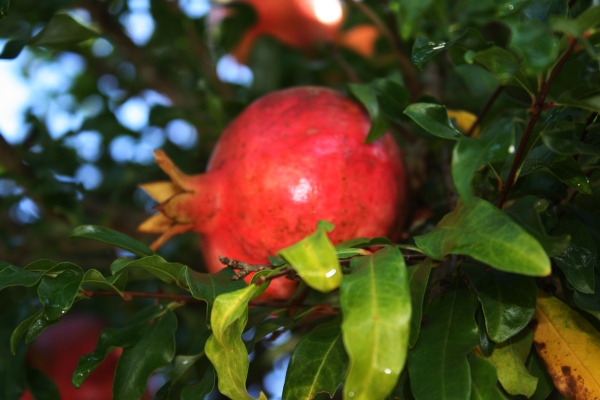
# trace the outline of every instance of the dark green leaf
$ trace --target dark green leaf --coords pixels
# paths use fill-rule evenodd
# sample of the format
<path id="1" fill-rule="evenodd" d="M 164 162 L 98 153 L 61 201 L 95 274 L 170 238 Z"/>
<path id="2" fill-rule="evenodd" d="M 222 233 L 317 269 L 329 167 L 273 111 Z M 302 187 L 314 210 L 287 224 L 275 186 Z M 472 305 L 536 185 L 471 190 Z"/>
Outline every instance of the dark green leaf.
<path id="1" fill-rule="evenodd" d="M 493 270 L 486 271 L 482 266 L 463 264 L 461 268 L 467 275 L 480 300 L 485 318 L 488 335 L 495 343 L 501 343 L 518 333 L 526 326 L 532 318 L 535 310 L 537 288 L 534 280 L 530 277 Z"/>
<path id="2" fill-rule="evenodd" d="M 491 129 L 481 138 L 476 139 L 465 137 L 459 140 L 454 148 L 452 160 L 452 177 L 457 190 L 458 195 L 465 201 L 469 201 L 473 196 L 473 191 L 471 187 L 472 178 L 476 171 L 482 166 L 488 163 L 493 163 L 506 160 L 511 153 L 514 152 L 514 125 L 505 119 L 501 119 L 497 129 Z M 504 131 L 503 128 L 508 128 L 508 131 Z"/>
<path id="3" fill-rule="evenodd" d="M 595 292 L 595 284 L 594 269 L 597 263 L 597 251 L 595 243 L 588 233 L 584 225 L 580 222 L 576 220 L 567 218 L 562 218 L 552 233 L 556 234 L 565 235 L 570 235 L 571 241 L 568 248 L 563 252 L 554 256 L 554 260 L 558 266 L 563 272 L 572 286 L 580 292 L 590 294 Z"/>
<path id="4" fill-rule="evenodd" d="M 17 350 L 17 346 L 21 338 L 29 329 L 33 322 L 37 320 L 42 314 L 44 310 L 40 310 L 39 312 L 27 318 L 20 323 L 14 330 L 10 338 L 10 343 L 11 352 L 14 356 Z"/>
<path id="5" fill-rule="evenodd" d="M 412 315 L 411 320 L 409 344 L 410 348 L 414 347 L 418 339 L 422 321 L 423 307 L 423 302 L 433 263 L 428 257 L 427 259 L 417 265 L 408 267 L 407 270 L 410 283 L 411 303 Z"/>
<path id="6" fill-rule="evenodd" d="M 498 380 L 495 366 L 488 360 L 471 353 L 468 357 L 470 368 L 472 384 L 470 400 L 505 400 L 506 398 L 499 389 L 497 385 Z"/>
<path id="7" fill-rule="evenodd" d="M 44 276 L 38 288 L 38 294 L 40 301 L 44 307 L 44 317 L 50 320 L 54 320 L 65 314 L 71 307 L 79 290 L 83 278 L 83 274 L 81 270 L 78 271 L 66 270 L 53 277 L 48 275 Z"/>
<path id="8" fill-rule="evenodd" d="M 427 314 L 429 322 L 421 328 L 421 333 L 417 344 L 409 353 L 408 367 L 412 392 L 416 400 L 442 399 L 468 399 L 471 391 L 471 380 L 469 363 L 466 356 L 478 344 L 477 329 L 474 317 L 475 303 L 467 288 L 462 285 L 455 284 L 445 295 L 436 297 L 429 306 Z"/>
<path id="9" fill-rule="evenodd" d="M 424 13 L 434 4 L 434 0 L 410 1 L 393 0 L 390 4 L 390 9 L 393 10 L 396 15 L 398 25 L 398 29 L 403 40 L 405 40 L 412 36 L 415 32 L 419 23 L 421 20 Z"/>
<path id="10" fill-rule="evenodd" d="M 526 364 L 527 369 L 532 375 L 538 379 L 535 393 L 528 400 L 546 400 L 553 391 L 554 389 L 554 384 L 543 361 L 541 360 L 536 351 L 531 351 Z"/>
<path id="11" fill-rule="evenodd" d="M 413 103 L 404 110 L 404 114 L 408 116 L 426 131 L 435 136 L 447 139 L 457 140 L 464 137 L 453 125 L 448 116 L 445 106 L 428 103 Z"/>
<path id="12" fill-rule="evenodd" d="M 33 271 L 46 272 L 52 269 L 57 265 L 59 264 L 51 260 L 45 259 L 41 259 L 30 263 L 26 265 L 23 269 L 29 271 Z"/>
<path id="13" fill-rule="evenodd" d="M 327 393 L 332 397 L 343 380 L 346 371 L 348 359 L 343 345 L 339 319 L 318 326 L 303 336 L 294 348 L 287 371 L 282 399 L 312 399 L 319 393 Z"/>
<path id="14" fill-rule="evenodd" d="M 28 390 L 29 390 L 32 397 L 36 400 L 61 400 L 59 390 L 54 381 L 48 376 L 42 372 L 34 369 L 28 369 L 26 378 Z"/>
<path id="15" fill-rule="evenodd" d="M 96 287 L 105 290 L 110 291 L 114 291 L 122 295 L 122 291 L 125 289 L 125 285 L 128 279 L 128 275 L 126 271 L 113 276 L 107 277 L 103 276 L 101 272 L 95 269 L 91 269 L 86 271 L 81 284 Z"/>
<path id="16" fill-rule="evenodd" d="M 83 25 L 68 14 L 55 14 L 45 27 L 29 41 L 29 44 L 34 46 L 53 47 L 75 44 L 88 39 L 98 37 L 99 33 Z"/>
<path id="17" fill-rule="evenodd" d="M 510 46 L 517 51 L 522 54 L 527 72 L 531 74 L 542 73 L 554 62 L 557 56 L 557 40 L 552 34 L 548 26 L 539 20 L 530 20 L 511 24 L 511 29 L 512 33 L 511 37 Z"/>
<path id="18" fill-rule="evenodd" d="M 455 62 L 461 62 L 465 52 L 469 50 L 479 51 L 490 47 L 494 44 L 485 40 L 479 31 L 473 28 L 467 28 L 462 34 L 452 41 L 446 42 L 435 42 L 422 35 L 418 35 L 412 49 L 412 61 L 414 65 L 421 70 L 423 70 L 423 66 L 429 59 L 442 52 L 448 50 L 452 50 L 452 57 Z"/>
<path id="19" fill-rule="evenodd" d="M 425 235 L 414 237 L 416 244 L 425 254 L 437 260 L 442 260 L 447 254 L 460 254 L 470 256 L 497 269 L 532 276 L 546 276 L 551 272 L 550 261 L 543 248 L 539 243 L 508 216 L 488 202 L 478 198 L 473 198 L 471 203 L 467 205 L 459 202 L 455 210 L 445 216 L 439 223 L 435 230 Z"/>
<path id="20" fill-rule="evenodd" d="M 535 196 L 529 195 L 520 198 L 511 205 L 506 211 L 509 216 L 518 223 L 542 245 L 547 254 L 551 257 L 565 251 L 569 245 L 570 239 L 569 235 L 551 236 L 547 234 L 540 217 L 540 213 L 545 212 L 549 204 L 547 200 L 539 198 Z"/>
<path id="21" fill-rule="evenodd" d="M 551 129 L 547 129 L 542 132 L 542 138 L 545 145 L 555 153 L 562 155 L 569 156 L 579 154 L 600 155 L 600 140 L 582 142 L 580 139 L 581 134 L 580 130 L 577 130 L 577 125 L 567 124 L 563 124 L 562 126 Z M 588 138 L 593 140 L 595 138 Z"/>
<path id="22" fill-rule="evenodd" d="M 34 285 L 38 283 L 41 278 L 43 274 L 39 272 L 25 270 L 12 265 L 8 265 L 10 266 L 6 266 L 0 270 L 0 290 L 4 289 L 11 286 L 24 286 L 29 287 Z"/>
<path id="23" fill-rule="evenodd" d="M 177 320 L 172 311 L 166 309 L 165 313 L 142 331 L 139 341 L 132 346 L 124 349 L 117 364 L 113 389 L 113 400 L 127 400 L 137 398 L 141 398 L 146 390 L 148 380 L 154 371 L 169 364 L 175 355 L 175 332 L 177 328 Z"/>
<path id="24" fill-rule="evenodd" d="M 575 291 L 573 295 L 573 299 L 576 305 L 581 309 L 586 311 L 592 315 L 600 321 L 600 290 L 596 290 L 594 294 L 588 294 L 582 293 Z M 598 275 L 595 277 L 598 278 Z"/>
<path id="25" fill-rule="evenodd" d="M 342 326 L 343 342 L 350 359 L 350 365 L 344 386 L 344 395 L 356 399 L 365 399 L 382 398 L 391 393 L 405 364 L 409 336 L 411 309 L 410 289 L 403 257 L 396 247 L 387 247 L 370 256 L 354 258 L 351 262 L 352 273 L 344 276 L 340 290 L 340 302 L 344 320 Z M 395 343 L 391 348 L 388 343 Z"/>
<path id="26" fill-rule="evenodd" d="M 389 126 L 388 122 L 384 117 L 380 107 L 375 88 L 369 85 L 352 84 L 348 84 L 348 87 L 352 95 L 366 108 L 371 120 L 371 126 L 366 139 L 367 144 L 376 140 L 385 134 Z"/>
<path id="27" fill-rule="evenodd" d="M 43 310 L 40 314 L 36 314 L 36 319 L 35 317 L 30 325 L 25 337 L 25 343 L 30 343 L 41 334 L 45 330 L 51 326 L 56 324 L 61 321 L 57 319 L 51 320 L 45 317 Z"/>
<path id="28" fill-rule="evenodd" d="M 338 288 L 342 281 L 342 277 L 341 268 L 333 245 L 326 234 L 334 228 L 332 224 L 321 224 L 321 221 L 315 233 L 288 247 L 277 252 L 277 254 L 288 262 L 294 269 L 307 285 L 321 292 L 327 293 Z"/>
<path id="29" fill-rule="evenodd" d="M 568 34 L 577 38 L 581 38 L 586 31 L 600 25 L 600 6 L 597 5 L 586 10 L 575 19 L 570 19 L 560 16 L 556 16 L 551 20 L 551 25 L 554 30 Z"/>
<path id="30" fill-rule="evenodd" d="M 551 173 L 562 182 L 581 193 L 587 194 L 591 194 L 592 192 L 588 177 L 574 159 L 570 158 L 567 158 L 550 163 L 546 166 Z"/>
<path id="31" fill-rule="evenodd" d="M 509 83 L 520 68 L 519 62 L 513 54 L 506 50 L 496 46 L 494 46 L 487 49 L 479 51 L 470 51 L 465 54 L 465 60 L 469 63 L 476 63 L 481 65 L 494 74 L 501 84 L 505 85 Z"/>
<path id="32" fill-rule="evenodd" d="M 145 245 L 133 239 L 126 235 L 104 227 L 91 225 L 85 225 L 75 228 L 70 237 L 78 237 L 91 239 L 115 246 L 133 253 L 141 257 L 154 255 L 153 251 Z"/>
<path id="33" fill-rule="evenodd" d="M 29 37 L 24 37 L 22 38 L 10 40 L 4 44 L 4 46 L 0 54 L 0 59 L 10 60 L 17 58 L 29 41 Z"/>
<path id="34" fill-rule="evenodd" d="M 192 295 L 196 298 L 204 301 L 211 307 L 216 297 L 221 294 L 232 292 L 242 289 L 247 286 L 244 280 L 230 280 L 236 272 L 229 268 L 225 268 L 214 274 L 199 273 L 189 268 L 185 271 L 186 281 Z M 209 316 L 206 317 L 210 320 Z"/>
<path id="35" fill-rule="evenodd" d="M 487 333 L 485 317 L 482 309 L 481 308 L 477 310 L 476 317 L 476 321 L 478 326 L 479 336 L 479 343 L 483 356 L 488 357 L 492 354 L 493 350 L 494 350 L 495 344 L 491 339 Z"/>
<path id="36" fill-rule="evenodd" d="M 570 96 L 569 92 L 567 92 L 557 100 L 556 105 L 561 106 L 565 106 L 577 108 L 585 110 L 592 112 L 600 113 L 600 95 L 576 99 Z"/>
<path id="37" fill-rule="evenodd" d="M 129 322 L 127 326 L 123 328 L 105 328 L 100 335 L 93 353 L 80 357 L 77 367 L 73 374 L 72 382 L 76 387 L 80 387 L 86 378 L 103 362 L 110 352 L 117 348 L 125 348 L 133 346 L 140 341 L 142 333 L 147 329 L 151 322 L 165 313 L 165 308 L 162 306 L 153 306 L 144 309 L 136 314 Z"/>
<path id="38" fill-rule="evenodd" d="M 181 395 L 181 400 L 202 400 L 209 394 L 213 391 L 215 384 L 216 375 L 213 367 L 209 367 L 206 371 L 201 380 L 197 383 L 187 386 L 182 390 Z"/>
<path id="39" fill-rule="evenodd" d="M 161 280 L 166 283 L 170 283 L 174 282 L 180 286 L 185 288 L 187 287 L 185 273 L 187 271 L 187 267 L 182 264 L 169 262 L 157 255 L 152 255 L 135 260 L 125 264 L 117 265 L 113 264 L 111 267 L 111 273 L 116 274 L 127 268 L 140 268 L 149 272 Z"/>
<path id="40" fill-rule="evenodd" d="M 512 395 L 526 395 L 528 398 L 532 396 L 536 389 L 538 379 L 530 374 L 524 363 L 531 349 L 533 341 L 533 331 L 526 327 L 520 334 L 509 339 L 505 342 L 497 345 L 489 360 L 494 364 L 497 370 L 499 380 L 505 390 Z"/>
<path id="41" fill-rule="evenodd" d="M 377 79 L 370 83 L 376 90 L 378 102 L 380 107 L 380 109 L 387 119 L 397 122 L 401 121 L 400 117 L 403 111 L 410 102 L 410 94 L 400 81 L 394 77 Z"/>

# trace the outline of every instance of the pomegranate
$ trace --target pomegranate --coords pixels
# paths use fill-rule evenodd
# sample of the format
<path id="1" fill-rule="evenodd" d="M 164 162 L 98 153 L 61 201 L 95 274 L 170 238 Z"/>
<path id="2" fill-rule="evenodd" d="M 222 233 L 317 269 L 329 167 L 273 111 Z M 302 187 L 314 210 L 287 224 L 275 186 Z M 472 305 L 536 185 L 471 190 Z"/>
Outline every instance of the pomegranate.
<path id="1" fill-rule="evenodd" d="M 80 357 L 93 352 L 99 335 L 105 326 L 103 322 L 94 317 L 78 315 L 76 316 L 68 316 L 60 323 L 49 328 L 33 342 L 28 354 L 28 361 L 31 366 L 45 373 L 56 383 L 62 399 L 83 400 L 103 400 L 112 398 L 112 383 L 120 349 L 114 351 L 108 355 L 107 359 L 94 370 L 78 390 L 73 386 L 71 379 Z M 32 398 L 30 392 L 25 392 L 20 400 L 28 400 Z"/>
<path id="2" fill-rule="evenodd" d="M 209 272 L 215 272 L 223 268 L 218 259 L 219 255 L 252 263 L 266 263 L 270 255 L 314 232 L 317 222 L 322 219 L 334 223 L 336 228 L 329 235 L 334 244 L 353 238 L 383 236 L 396 238 L 405 217 L 406 190 L 405 173 L 400 150 L 389 132 L 373 143 L 364 143 L 371 123 L 360 104 L 331 89 L 316 87 L 297 87 L 271 93 L 254 102 L 225 129 L 211 156 L 206 173 L 192 176 L 182 173 L 162 151 L 155 152 L 157 163 L 173 181 L 147 183 L 141 187 L 160 203 L 157 207 L 159 212 L 139 226 L 139 231 L 163 234 L 150 246 L 155 250 L 176 233 L 195 231 L 201 234 L 201 247 Z M 272 283 L 262 298 L 288 298 L 295 285 L 291 280 L 279 279 Z"/>
<path id="3" fill-rule="evenodd" d="M 291 47 L 307 50 L 320 43 L 334 43 L 348 48 L 365 57 L 373 56 L 375 42 L 379 34 L 377 28 L 371 25 L 359 25 L 346 32 L 339 32 L 344 18 L 341 2 L 337 0 L 239 0 L 252 6 L 257 14 L 257 21 L 244 35 L 241 40 L 232 51 L 233 56 L 241 63 L 247 63 L 250 53 L 255 41 L 262 35 L 268 35 Z M 215 5 L 211 11 L 211 24 L 216 25 L 228 14 L 222 5 Z"/>

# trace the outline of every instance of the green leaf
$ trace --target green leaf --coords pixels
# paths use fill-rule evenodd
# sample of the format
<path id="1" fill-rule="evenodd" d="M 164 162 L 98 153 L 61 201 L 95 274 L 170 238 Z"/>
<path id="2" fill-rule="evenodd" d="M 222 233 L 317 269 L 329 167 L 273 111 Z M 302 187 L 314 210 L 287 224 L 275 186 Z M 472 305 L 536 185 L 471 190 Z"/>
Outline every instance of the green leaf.
<path id="1" fill-rule="evenodd" d="M 569 93 L 570 92 L 565 92 L 556 102 L 556 106 L 565 106 L 577 108 L 585 110 L 592 112 L 600 113 L 600 95 L 593 96 L 579 99 L 572 98 Z"/>
<path id="2" fill-rule="evenodd" d="M 488 202 L 478 198 L 473 198 L 471 202 L 467 205 L 459 201 L 454 211 L 444 216 L 434 231 L 414 238 L 417 245 L 425 254 L 437 260 L 442 260 L 446 255 L 453 254 L 467 255 L 497 269 L 532 276 L 545 276 L 551 273 L 550 261 L 541 245 L 530 235 L 507 215 Z"/>
<path id="3" fill-rule="evenodd" d="M 522 54 L 526 70 L 530 74 L 543 73 L 556 60 L 558 45 L 557 40 L 552 34 L 547 24 L 534 19 L 532 20 L 519 22 L 510 24 L 512 34 L 510 38 L 510 44 L 511 48 Z"/>
<path id="4" fill-rule="evenodd" d="M 547 400 L 554 389 L 554 384 L 552 379 L 548 372 L 544 362 L 541 360 L 536 351 L 531 351 L 528 359 L 526 365 L 527 370 L 535 377 L 538 379 L 535 393 L 528 399 L 533 400 Z"/>
<path id="5" fill-rule="evenodd" d="M 27 372 L 26 378 L 27 382 L 27 387 L 30 391 L 30 395 L 36 400 L 61 400 L 59 389 L 54 381 L 44 373 L 31 367 Z"/>
<path id="6" fill-rule="evenodd" d="M 580 292 L 590 294 L 595 292 L 595 283 L 594 270 L 597 263 L 597 252 L 596 245 L 583 224 L 575 219 L 563 218 L 559 222 L 553 231 L 554 234 L 563 234 L 570 235 L 571 241 L 567 249 L 563 252 L 554 256 L 554 261 L 563 272 L 573 287 Z"/>
<path id="7" fill-rule="evenodd" d="M 11 352 L 14 356 L 17 351 L 17 346 L 21 338 L 25 332 L 29 330 L 30 326 L 42 315 L 43 311 L 44 310 L 40 310 L 40 311 L 32 315 L 21 322 L 14 330 L 11 335 L 10 340 L 10 345 Z"/>
<path id="8" fill-rule="evenodd" d="M 534 279 L 530 277 L 493 270 L 486 271 L 482 266 L 464 264 L 460 267 L 467 275 L 481 303 L 485 319 L 488 335 L 495 343 L 501 343 L 523 330 L 532 318 L 535 311 L 537 289 Z"/>
<path id="9" fill-rule="evenodd" d="M 536 389 L 538 379 L 530 374 L 526 368 L 524 363 L 530 351 L 533 341 L 533 331 L 526 328 L 523 332 L 501 344 L 498 344 L 489 359 L 496 367 L 499 380 L 506 392 L 512 395 L 524 395 L 531 398 Z"/>
<path id="10" fill-rule="evenodd" d="M 84 225 L 75 228 L 70 237 L 78 237 L 90 239 L 118 247 L 131 252 L 141 257 L 154 255 L 155 253 L 150 248 L 126 235 L 104 227 L 92 225 Z"/>
<path id="11" fill-rule="evenodd" d="M 26 265 L 23 269 L 29 271 L 47 272 L 51 270 L 56 267 L 59 263 L 57 263 L 51 260 L 45 259 L 41 259 L 30 263 Z"/>
<path id="12" fill-rule="evenodd" d="M 75 44 L 85 40 L 99 36 L 99 33 L 83 25 L 68 14 L 55 14 L 43 29 L 29 41 L 29 45 L 47 47 L 60 47 L 67 45 Z"/>
<path id="13" fill-rule="evenodd" d="M 348 360 L 342 341 L 342 333 L 340 327 L 340 321 L 336 319 L 318 326 L 303 336 L 294 348 L 287 370 L 283 392 L 283 400 L 294 399 L 312 399 L 319 393 L 328 393 L 331 398 L 342 382 L 346 371 Z"/>
<path id="14" fill-rule="evenodd" d="M 458 195 L 465 201 L 469 201 L 474 195 L 471 185 L 472 177 L 479 168 L 485 164 L 498 162 L 506 160 L 511 153 L 514 152 L 514 125 L 502 118 L 502 127 L 508 127 L 509 131 L 502 131 L 502 128 L 489 130 L 484 137 L 475 139 L 466 137 L 461 138 L 454 148 L 452 159 L 452 177 L 457 190 Z"/>
<path id="15" fill-rule="evenodd" d="M 78 293 L 83 277 L 82 271 L 65 270 L 54 277 L 48 275 L 44 276 L 38 288 L 38 296 L 44 308 L 44 317 L 50 320 L 54 320 L 65 314 L 71 307 Z"/>
<path id="16" fill-rule="evenodd" d="M 205 348 L 205 352 L 217 372 L 219 391 L 224 395 L 232 399 L 249 400 L 253 400 L 253 397 L 249 395 L 246 389 L 246 381 L 249 367 L 248 354 L 245 345 L 241 338 L 242 332 L 247 321 L 247 316 L 248 312 L 246 307 L 238 318 L 226 327 L 224 331 L 220 332 L 220 340 L 213 334 L 208 338 Z"/>
<path id="17" fill-rule="evenodd" d="M 419 70 L 423 70 L 423 65 L 430 59 L 436 55 L 447 50 L 452 50 L 452 58 L 455 62 L 459 61 L 464 57 L 464 53 L 469 50 L 479 51 L 491 47 L 494 42 L 489 42 L 484 39 L 480 32 L 473 28 L 468 28 L 455 39 L 448 42 L 439 42 L 433 41 L 422 35 L 418 35 L 414 43 L 412 50 L 412 62 Z"/>
<path id="18" fill-rule="evenodd" d="M 470 51 L 465 54 L 465 60 L 471 64 L 475 63 L 479 64 L 494 74 L 501 84 L 505 85 L 509 83 L 520 68 L 519 62 L 513 54 L 506 50 L 497 46 L 495 46 L 479 51 Z"/>
<path id="19" fill-rule="evenodd" d="M 450 120 L 446 111 L 446 107 L 441 105 L 428 103 L 413 103 L 404 110 L 404 114 L 408 116 L 421 127 L 432 135 L 446 139 L 458 140 L 464 137 L 454 126 Z"/>
<path id="20" fill-rule="evenodd" d="M 542 133 L 542 139 L 545 145 L 556 154 L 568 156 L 577 154 L 600 155 L 600 140 L 590 141 L 591 137 L 590 136 L 586 142 L 580 140 L 581 133 L 577 126 L 570 123 L 551 129 L 545 129 Z"/>
<path id="21" fill-rule="evenodd" d="M 1 269 L 0 270 L 0 290 L 13 286 L 22 286 L 29 287 L 34 285 L 38 283 L 44 274 L 38 272 L 32 271 L 28 271 L 17 267 L 13 265 L 8 265 Z"/>
<path id="22" fill-rule="evenodd" d="M 370 256 L 355 258 L 351 261 L 352 273 L 345 275 L 340 290 L 340 301 L 343 317 L 342 331 L 344 344 L 350 360 L 349 370 L 344 385 L 344 397 L 358 399 L 384 398 L 392 391 L 405 364 L 409 335 L 411 311 L 410 290 L 403 256 L 396 247 L 387 247 Z"/>
<path id="23" fill-rule="evenodd" d="M 106 328 L 101 332 L 94 350 L 91 354 L 81 356 L 77 366 L 73 374 L 72 382 L 75 387 L 80 387 L 86 378 L 103 362 L 110 352 L 117 348 L 125 348 L 133 346 L 140 341 L 143 332 L 150 326 L 151 322 L 160 317 L 165 313 L 165 306 L 152 306 L 144 309 L 139 312 L 128 322 L 127 326 L 120 328 Z"/>
<path id="24" fill-rule="evenodd" d="M 236 272 L 229 268 L 225 268 L 214 274 L 201 273 L 187 268 L 185 272 L 186 282 L 192 295 L 197 299 L 205 301 L 209 307 L 208 309 L 207 320 L 210 321 L 210 313 L 216 297 L 222 294 L 236 291 L 244 288 L 247 286 L 244 280 L 230 280 Z"/>
<path id="25" fill-rule="evenodd" d="M 13 39 L 5 43 L 0 54 L 0 59 L 9 60 L 15 59 L 19 56 L 23 49 L 28 43 L 30 39 L 29 36 Z"/>
<path id="26" fill-rule="evenodd" d="M 475 303 L 467 288 L 463 285 L 456 282 L 445 295 L 434 298 L 428 308 L 428 323 L 422 327 L 419 339 L 416 345 L 409 353 L 408 367 L 411 387 L 415 399 L 420 400 L 436 399 L 441 400 L 467 399 L 470 395 L 471 387 L 470 367 L 467 356 L 478 343 L 477 329 L 474 317 Z"/>
<path id="27" fill-rule="evenodd" d="M 424 298 L 430 274 L 433 264 L 432 260 L 428 258 L 416 265 L 408 267 L 407 271 L 410 283 L 411 305 L 412 313 L 410 331 L 409 346 L 410 348 L 414 347 L 417 342 L 419 335 L 422 322 L 423 306 Z"/>
<path id="28" fill-rule="evenodd" d="M 187 270 L 186 266 L 182 264 L 169 262 L 157 255 L 152 255 L 135 260 L 125 264 L 115 264 L 111 265 L 111 272 L 113 275 L 118 273 L 127 268 L 140 268 L 147 271 L 166 283 L 170 283 L 174 282 L 181 287 L 187 288 L 186 278 L 185 274 Z"/>
<path id="29" fill-rule="evenodd" d="M 376 140 L 385 134 L 389 126 L 380 109 L 379 103 L 375 89 L 369 85 L 352 84 L 348 84 L 348 87 L 352 95 L 366 108 L 371 120 L 371 124 L 369 132 L 365 141 L 370 143 Z"/>
<path id="30" fill-rule="evenodd" d="M 596 5 L 587 9 L 575 19 L 572 19 L 560 16 L 554 16 L 551 21 L 551 25 L 554 30 L 579 38 L 583 37 L 586 31 L 600 25 L 600 7 Z"/>
<path id="31" fill-rule="evenodd" d="M 142 331 L 139 341 L 130 347 L 124 348 L 116 367 L 113 389 L 113 400 L 125 400 L 137 398 L 141 398 L 146 390 L 148 380 L 154 371 L 169 364 L 175 355 L 175 332 L 177 328 L 177 319 L 171 310 L 168 310 Z"/>
<path id="32" fill-rule="evenodd" d="M 431 8 L 435 1 L 432 0 L 425 0 L 412 2 L 411 1 L 394 0 L 390 2 L 390 8 L 396 15 L 398 29 L 403 40 L 405 40 L 412 36 L 415 32 L 424 14 Z"/>
<path id="33" fill-rule="evenodd" d="M 321 292 L 329 292 L 338 288 L 342 281 L 342 274 L 335 248 L 327 236 L 327 233 L 333 229 L 332 225 L 323 227 L 320 223 L 315 233 L 288 247 L 276 253 L 290 264 L 307 285 Z"/>
<path id="34" fill-rule="evenodd" d="M 187 386 L 182 390 L 181 395 L 181 400 L 194 400 L 203 399 L 214 390 L 216 375 L 213 367 L 209 367 L 205 372 L 200 382 Z"/>
<path id="35" fill-rule="evenodd" d="M 399 78 L 394 76 L 386 78 L 382 78 L 374 80 L 370 84 L 376 91 L 379 106 L 380 110 L 387 119 L 398 123 L 401 121 L 400 116 L 410 101 L 411 96 L 407 89 L 403 85 Z M 366 142 L 370 142 L 371 137 Z"/>
<path id="36" fill-rule="evenodd" d="M 545 199 L 541 199 L 533 195 L 529 195 L 518 199 L 508 208 L 506 209 L 506 213 L 516 222 L 530 234 L 537 239 L 544 249 L 547 255 L 551 257 L 565 251 L 569 245 L 571 239 L 569 235 L 551 236 L 547 234 L 540 217 L 540 213 L 546 212 L 549 202 Z"/>
<path id="37" fill-rule="evenodd" d="M 497 386 L 498 379 L 495 366 L 488 360 L 471 353 L 468 357 L 470 368 L 472 384 L 470 400 L 503 400 L 507 399 Z"/>
<path id="38" fill-rule="evenodd" d="M 584 310 L 592 315 L 597 319 L 600 320 L 600 290 L 596 290 L 594 294 L 587 294 L 576 291 L 574 292 L 573 297 L 574 302 L 580 309 Z M 600 280 L 600 278 L 597 274 L 596 278 Z"/>
<path id="39" fill-rule="evenodd" d="M 127 282 L 128 276 L 126 271 L 110 277 L 106 277 L 99 271 L 94 269 L 90 269 L 85 272 L 81 285 L 86 285 L 96 287 L 105 290 L 110 291 L 114 291 L 118 293 L 122 296 Z"/>

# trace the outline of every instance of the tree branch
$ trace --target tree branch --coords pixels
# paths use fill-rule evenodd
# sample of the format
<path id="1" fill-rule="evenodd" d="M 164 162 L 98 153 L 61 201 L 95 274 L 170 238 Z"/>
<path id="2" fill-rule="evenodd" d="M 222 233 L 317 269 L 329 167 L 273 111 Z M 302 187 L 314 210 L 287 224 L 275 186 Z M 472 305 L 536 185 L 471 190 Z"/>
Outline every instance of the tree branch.
<path id="1" fill-rule="evenodd" d="M 552 71 L 547 81 L 543 83 L 540 92 L 531 110 L 531 116 L 524 133 L 518 148 L 507 179 L 502 188 L 496 204 L 497 208 L 502 208 L 507 197 L 515 182 L 518 169 L 525 155 L 525 150 L 538 119 L 545 108 L 547 108 L 545 101 L 549 91 L 556 77 L 570 56 L 574 51 L 577 45 L 577 41 L 572 39 L 569 47 L 558 62 Z"/>
<path id="2" fill-rule="evenodd" d="M 481 110 L 478 114 L 476 119 L 469 129 L 466 135 L 469 137 L 471 137 L 476 129 L 480 124 L 483 119 L 491 107 L 497 99 L 504 89 L 506 87 L 503 85 L 499 85 L 487 101 Z"/>

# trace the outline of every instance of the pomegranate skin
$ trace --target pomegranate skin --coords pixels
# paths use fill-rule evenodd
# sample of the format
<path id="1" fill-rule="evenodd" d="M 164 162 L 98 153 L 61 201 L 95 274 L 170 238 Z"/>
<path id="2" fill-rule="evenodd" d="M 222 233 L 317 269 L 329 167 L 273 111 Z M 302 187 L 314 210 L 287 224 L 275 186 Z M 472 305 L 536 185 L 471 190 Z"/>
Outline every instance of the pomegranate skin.
<path id="1" fill-rule="evenodd" d="M 336 225 L 329 236 L 334 244 L 354 238 L 384 236 L 396 239 L 405 217 L 406 191 L 406 178 L 400 150 L 389 132 L 373 143 L 364 143 L 370 127 L 370 121 L 363 108 L 354 101 L 331 89 L 316 87 L 298 87 L 274 92 L 254 102 L 225 129 L 213 152 L 205 175 L 185 176 L 161 152 L 157 152 L 157 161 L 176 183 L 173 192 L 158 194 L 161 182 L 142 186 L 158 201 L 166 200 L 158 207 L 164 213 L 153 217 L 139 228 L 144 232 L 165 232 L 151 247 L 156 248 L 174 234 L 188 229 L 200 233 L 202 251 L 210 273 L 224 268 L 217 259 L 219 255 L 252 263 L 266 263 L 267 257 L 313 233 L 319 220 L 326 220 Z M 288 298 L 296 285 L 291 280 L 279 279 L 272 283 L 262 298 Z"/>

